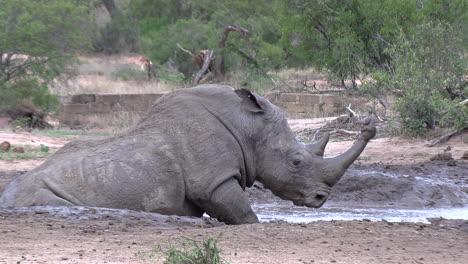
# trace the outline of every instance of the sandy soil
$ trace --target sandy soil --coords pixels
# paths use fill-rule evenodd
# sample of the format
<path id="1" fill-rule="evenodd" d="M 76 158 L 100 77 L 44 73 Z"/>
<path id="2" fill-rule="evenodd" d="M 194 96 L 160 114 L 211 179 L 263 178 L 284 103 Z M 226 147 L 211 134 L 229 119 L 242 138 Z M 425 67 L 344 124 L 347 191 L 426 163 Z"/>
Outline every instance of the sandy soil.
<path id="1" fill-rule="evenodd" d="M 468 233 L 456 229 L 427 224 L 356 221 L 338 221 L 297 224 L 279 222 L 237 226 L 227 226 L 209 219 L 197 219 L 130 212 L 119 215 L 98 209 L 86 208 L 64 214 L 55 213 L 49 208 L 35 208 L 30 210 L 18 211 L 0 210 L 0 263 L 141 263 L 150 262 L 148 258 L 136 256 L 140 252 L 147 252 L 159 244 L 167 249 L 168 241 L 175 241 L 182 236 L 200 241 L 205 236 L 215 237 L 222 233 L 219 243 L 224 258 L 231 263 L 435 263 L 468 263 Z M 421 140 L 410 140 L 403 138 L 382 138 L 373 140 L 363 154 L 362 158 L 356 162 L 355 168 L 371 168 L 375 170 L 403 170 L 412 166 L 408 171 L 416 170 L 414 164 L 426 164 L 426 170 L 447 166 L 447 161 L 431 162 L 429 158 L 450 146 L 456 164 L 450 168 L 450 177 L 467 175 L 467 164 L 461 158 L 468 146 L 465 134 L 439 146 L 430 148 L 425 146 L 428 142 Z M 70 140 L 51 138 L 24 133 L 17 134 L 0 132 L 0 141 L 7 140 L 14 144 L 30 145 L 43 144 L 57 148 Z M 28 160 L 11 162 L 0 161 L 0 192 L 8 182 L 19 175 L 18 171 L 27 171 L 39 165 L 44 160 Z M 327 155 L 338 154 L 350 146 L 352 141 L 330 142 L 326 150 Z M 153 263 L 162 263 L 163 259 L 159 258 Z M 304 121 L 308 126 L 315 121 Z M 423 174 L 428 172 L 424 170 L 419 170 Z"/>
<path id="2" fill-rule="evenodd" d="M 145 220 L 134 222 L 105 218 L 80 221 L 51 217 L 46 214 L 24 215 L 20 217 L 3 213 L 0 216 L 1 221 L 0 230 L 2 237 L 0 241 L 0 263 L 143 263 L 148 262 L 147 258 L 140 258 L 135 255 L 141 252 L 148 252 L 160 244 L 166 249 L 170 240 L 173 244 L 180 236 L 200 241 L 206 236 L 217 237 L 220 233 L 219 246 L 225 259 L 231 263 L 269 263 L 273 264 L 332 263 L 435 263 L 465 263 L 468 258 L 468 234 L 457 230 L 422 224 L 352 221 L 319 222 L 306 224 L 270 223 L 236 226 L 222 226 L 212 227 L 206 224 L 198 226 L 176 223 L 169 228 Z M 162 263 L 162 259 L 157 260 L 153 263 Z"/>

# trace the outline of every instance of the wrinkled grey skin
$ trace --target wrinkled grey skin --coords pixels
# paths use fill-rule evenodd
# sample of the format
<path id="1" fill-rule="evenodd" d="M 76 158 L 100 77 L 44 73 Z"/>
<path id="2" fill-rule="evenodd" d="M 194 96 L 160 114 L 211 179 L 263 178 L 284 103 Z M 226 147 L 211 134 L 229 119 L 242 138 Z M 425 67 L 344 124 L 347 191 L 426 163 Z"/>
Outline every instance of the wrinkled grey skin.
<path id="1" fill-rule="evenodd" d="M 216 85 L 204 85 L 194 88 L 180 89 L 158 99 L 149 112 L 136 127 L 121 135 L 95 142 L 73 142 L 68 144 L 40 166 L 10 183 L 0 199 L 0 207 L 16 207 L 38 205 L 77 205 L 128 209 L 189 216 L 200 216 L 205 212 L 221 221 L 231 224 L 253 223 L 259 221 L 252 210 L 244 190 L 258 180 L 279 197 L 293 201 L 297 205 L 319 208 L 326 201 L 331 189 L 348 167 L 361 153 L 369 140 L 375 136 L 375 128 L 370 121 L 365 125 L 359 138 L 348 151 L 334 158 L 323 158 L 324 149 L 328 139 L 328 135 L 319 143 L 306 145 L 297 141 L 281 110 L 265 99 L 246 90 L 234 91 L 231 87 Z"/>

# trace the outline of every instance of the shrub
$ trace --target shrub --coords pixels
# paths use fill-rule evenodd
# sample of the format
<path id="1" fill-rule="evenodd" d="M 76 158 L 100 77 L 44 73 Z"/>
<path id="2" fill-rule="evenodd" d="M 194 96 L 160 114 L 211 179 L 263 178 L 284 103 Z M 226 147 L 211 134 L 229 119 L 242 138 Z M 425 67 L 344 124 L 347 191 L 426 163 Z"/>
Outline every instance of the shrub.
<path id="1" fill-rule="evenodd" d="M 147 73 L 138 69 L 137 69 L 130 67 L 127 67 L 123 68 L 114 73 L 114 78 L 116 79 L 120 79 L 124 81 L 133 80 L 146 80 L 147 78 Z"/>
<path id="2" fill-rule="evenodd" d="M 394 65 L 392 71 L 388 72 L 382 71 L 373 73 L 372 80 L 374 89 L 367 87 L 367 93 L 379 93 L 378 89 L 398 91 L 395 107 L 401 120 L 404 132 L 414 136 L 422 136 L 437 126 L 442 127 L 450 127 L 457 130 L 467 127 L 468 105 L 460 103 L 463 99 L 468 97 L 468 89 L 466 80 L 464 76 L 466 67 L 466 59 L 463 55 L 463 47 L 460 36 L 456 32 L 453 27 L 446 23 L 430 21 L 415 27 L 413 31 L 407 34 L 402 33 L 393 47 L 387 50 L 387 54 L 392 58 Z"/>
<path id="3" fill-rule="evenodd" d="M 143 259 L 154 259 L 162 253 L 165 258 L 164 264 L 229 264 L 221 258 L 220 254 L 221 252 L 217 245 L 218 240 L 221 234 L 216 238 L 206 236 L 202 242 L 186 238 L 181 238 L 176 241 L 175 244 L 169 242 L 169 249 L 166 251 L 162 249 L 161 244 L 155 249 L 146 253 L 139 252 L 138 256 Z"/>

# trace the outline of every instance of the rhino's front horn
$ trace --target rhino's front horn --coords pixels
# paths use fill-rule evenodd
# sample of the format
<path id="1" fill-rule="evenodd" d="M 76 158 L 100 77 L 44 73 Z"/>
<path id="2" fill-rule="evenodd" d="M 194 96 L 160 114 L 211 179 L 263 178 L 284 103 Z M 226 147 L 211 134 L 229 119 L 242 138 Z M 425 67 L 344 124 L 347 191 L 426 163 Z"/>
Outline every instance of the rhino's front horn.
<path id="1" fill-rule="evenodd" d="M 366 119 L 364 122 L 364 126 L 358 139 L 350 149 L 343 153 L 337 156 L 332 158 L 328 158 L 324 159 L 326 165 L 326 170 L 330 172 L 327 176 L 326 182 L 330 184 L 328 185 L 332 186 L 339 180 L 349 166 L 357 159 L 364 149 L 370 140 L 375 137 L 376 133 L 376 127 L 371 119 Z"/>
<path id="2" fill-rule="evenodd" d="M 327 144 L 328 143 L 330 134 L 327 131 L 319 141 L 313 144 L 309 144 L 305 146 L 307 146 L 307 150 L 310 154 L 318 156 L 322 156 L 324 155 L 324 151 Z"/>

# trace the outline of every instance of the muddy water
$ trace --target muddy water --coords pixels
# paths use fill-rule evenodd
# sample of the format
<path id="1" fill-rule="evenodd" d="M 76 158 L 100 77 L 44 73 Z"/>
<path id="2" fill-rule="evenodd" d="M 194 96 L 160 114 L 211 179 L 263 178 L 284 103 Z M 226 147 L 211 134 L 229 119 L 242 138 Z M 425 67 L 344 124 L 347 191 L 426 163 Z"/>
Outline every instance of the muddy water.
<path id="1" fill-rule="evenodd" d="M 304 223 L 318 221 L 343 220 L 358 220 L 367 219 L 373 221 L 385 220 L 391 222 L 415 222 L 428 223 L 428 218 L 460 219 L 468 220 L 468 164 L 459 162 L 454 166 L 448 166 L 445 162 L 437 163 L 432 162 L 423 164 L 391 166 L 387 165 L 353 166 L 333 188 L 328 200 L 323 207 L 318 209 L 294 206 L 291 201 L 283 201 L 257 183 L 251 188 L 247 192 L 251 200 L 252 206 L 261 221 L 276 221 L 299 222 Z M 171 224 L 180 222 L 196 225 L 200 223 L 200 219 L 161 216 L 145 212 L 138 212 L 127 210 L 81 207 L 60 207 L 56 208 L 46 207 L 33 207 L 10 210 L 0 210 L 9 214 L 48 214 L 70 219 L 82 220 L 111 218 L 131 222 L 136 219 L 157 225 L 167 223 Z M 17 177 L 22 173 L 0 173 L 0 192 L 4 189 L 6 183 Z M 208 221 L 206 217 L 202 222 Z"/>
<path id="2" fill-rule="evenodd" d="M 410 222 L 429 223 L 428 219 L 432 218 L 459 219 L 468 220 L 468 207 L 460 208 L 443 208 L 421 209 L 407 209 L 385 208 L 354 208 L 335 206 L 325 206 L 319 209 L 313 209 L 309 208 L 274 204 L 255 204 L 253 208 L 260 220 L 264 222 L 273 221 L 283 221 L 297 223 L 306 223 L 318 221 L 347 220 L 362 220 L 366 219 L 372 221 L 380 221 L 384 220 L 390 222 Z"/>
<path id="3" fill-rule="evenodd" d="M 323 207 L 318 209 L 294 206 L 291 202 L 278 199 L 259 184 L 255 185 L 250 192 L 254 210 L 262 221 L 312 222 L 317 221 L 344 220 L 360 220 L 367 219 L 372 221 L 409 222 L 429 223 L 428 218 L 462 219 L 468 221 L 468 164 L 459 162 L 454 165 L 443 162 L 435 163 L 433 162 L 410 165 L 388 165 L 352 166 L 333 189 L 328 200 Z"/>

